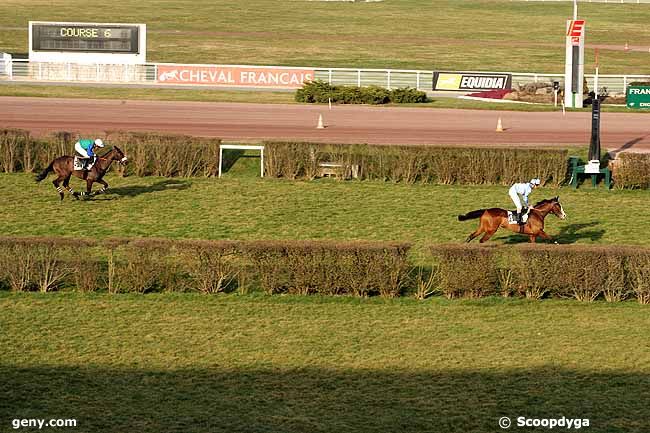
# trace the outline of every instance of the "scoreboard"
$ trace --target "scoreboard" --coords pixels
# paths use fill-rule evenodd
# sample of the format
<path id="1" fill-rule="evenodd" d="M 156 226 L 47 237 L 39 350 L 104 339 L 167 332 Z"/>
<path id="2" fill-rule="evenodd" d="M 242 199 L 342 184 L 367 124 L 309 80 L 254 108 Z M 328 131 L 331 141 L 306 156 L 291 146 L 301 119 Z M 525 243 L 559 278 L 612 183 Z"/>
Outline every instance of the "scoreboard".
<path id="1" fill-rule="evenodd" d="M 108 52 L 139 53 L 138 38 L 139 27 L 135 26 L 112 26 L 53 24 L 35 24 L 32 28 L 32 50 L 37 51 Z"/>
<path id="2" fill-rule="evenodd" d="M 66 61 L 77 62 L 81 61 L 94 62 L 144 63 L 146 58 L 146 26 L 142 24 L 109 24 L 87 23 L 51 22 L 30 22 L 29 35 L 30 60 L 41 61 Z"/>

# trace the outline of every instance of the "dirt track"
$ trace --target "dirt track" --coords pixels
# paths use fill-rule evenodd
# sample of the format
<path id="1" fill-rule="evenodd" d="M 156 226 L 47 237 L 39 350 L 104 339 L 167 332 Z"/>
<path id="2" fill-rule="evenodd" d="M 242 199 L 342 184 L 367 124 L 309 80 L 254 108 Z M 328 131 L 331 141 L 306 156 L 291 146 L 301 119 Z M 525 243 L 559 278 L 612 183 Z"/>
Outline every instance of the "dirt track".
<path id="1" fill-rule="evenodd" d="M 288 139 L 304 141 L 325 142 L 392 144 L 504 145 L 526 146 L 588 144 L 590 139 L 591 113 L 534 113 L 499 111 L 457 110 L 354 106 L 334 106 L 330 112 L 326 106 L 246 104 L 64 99 L 0 97 L 0 127 L 28 128 L 35 135 L 64 130 L 86 133 L 116 130 L 143 131 L 158 131 L 218 137 L 228 141 L 260 141 L 266 139 Z M 634 113 L 603 113 L 601 142 L 603 149 L 650 152 L 650 115 Z M 316 129 L 319 114 L 323 115 L 326 129 Z M 505 132 L 495 132 L 498 117 L 502 119 Z"/>

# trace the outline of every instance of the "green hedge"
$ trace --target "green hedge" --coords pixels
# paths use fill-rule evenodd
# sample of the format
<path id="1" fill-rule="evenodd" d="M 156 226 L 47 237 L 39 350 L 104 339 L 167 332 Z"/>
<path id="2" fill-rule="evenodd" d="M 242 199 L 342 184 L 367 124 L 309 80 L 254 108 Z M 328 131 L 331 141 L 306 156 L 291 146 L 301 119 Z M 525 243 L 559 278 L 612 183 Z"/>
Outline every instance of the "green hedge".
<path id="1" fill-rule="evenodd" d="M 405 243 L 306 241 L 248 242 L 218 241 L 178 241 L 158 239 L 112 239 L 101 241 L 76 241 L 71 239 L 49 238 L 22 238 L 0 237 L 0 286 L 15 291 L 47 291 L 67 289 L 88 292 L 103 289 L 111 293 L 135 292 L 194 291 L 213 293 L 229 290 L 247 291 L 253 284 L 268 293 L 323 294 L 394 297 L 400 295 L 407 279 L 409 269 L 407 257 L 411 245 Z"/>
<path id="2" fill-rule="evenodd" d="M 514 247 L 455 245 L 431 245 L 430 250 L 433 257 L 437 289 L 448 298 L 474 298 L 498 293 L 504 296 L 515 296 L 537 299 L 548 297 L 573 298 L 583 301 L 592 301 L 601 297 L 610 302 L 620 301 L 635 297 L 639 303 L 650 304 L 650 249 L 635 247 L 618 247 L 551 245 L 522 245 Z"/>
<path id="3" fill-rule="evenodd" d="M 400 88 L 389 90 L 385 88 L 377 86 L 368 86 L 364 87 L 350 86 L 333 86 L 326 82 L 319 80 L 306 83 L 302 87 L 296 91 L 295 99 L 297 102 L 314 103 L 327 103 L 330 101 L 334 103 L 349 104 L 368 104 L 377 105 L 391 103 L 427 103 L 428 99 L 425 92 L 410 88 Z"/>
<path id="4" fill-rule="evenodd" d="M 230 291 L 246 292 L 258 289 L 268 294 L 309 294 L 392 297 L 410 295 L 423 299 L 436 292 L 450 298 L 478 298 L 495 295 L 539 299 L 551 297 L 576 299 L 589 302 L 599 299 L 614 302 L 634 299 L 643 304 L 650 304 L 650 248 L 528 244 L 513 247 L 460 245 L 430 245 L 431 267 L 413 266 L 408 259 L 410 244 L 391 242 L 268 241 L 249 242 L 227 241 L 140 239 L 76 240 L 64 238 L 30 238 L 0 237 L 0 288 L 15 291 L 36 291 L 73 290 L 85 292 L 100 290 L 116 293 L 182 292 L 196 291 L 209 294 Z"/>
<path id="5" fill-rule="evenodd" d="M 410 183 L 475 184 L 497 184 L 508 185 L 537 175 L 546 184 L 558 185 L 565 182 L 568 162 L 568 150 L 553 149 L 474 148 L 470 147 L 354 145 L 270 141 L 265 143 L 265 168 L 267 176 L 294 179 L 312 179 L 318 176 L 320 163 L 331 162 L 340 164 L 343 177 L 350 177 L 353 166 L 359 166 L 359 178 Z"/>
<path id="6" fill-rule="evenodd" d="M 632 153 L 626 152 L 619 154 L 613 167 L 613 171 L 614 185 L 618 188 L 625 188 L 636 189 L 641 188 L 646 189 L 650 188 L 650 154 Z"/>
<path id="7" fill-rule="evenodd" d="M 114 164 L 112 168 L 122 175 L 131 174 L 142 176 L 150 175 L 172 177 L 213 176 L 218 174 L 219 139 L 152 133 L 111 132 L 98 135 L 106 141 L 107 146 L 115 145 L 121 148 L 130 160 L 126 167 Z M 68 132 L 58 132 L 46 137 L 37 139 L 31 137 L 28 131 L 16 129 L 0 129 L 0 171 L 7 173 L 20 171 L 29 172 L 37 172 L 45 169 L 55 157 L 74 154 L 74 144 L 80 135 Z"/>

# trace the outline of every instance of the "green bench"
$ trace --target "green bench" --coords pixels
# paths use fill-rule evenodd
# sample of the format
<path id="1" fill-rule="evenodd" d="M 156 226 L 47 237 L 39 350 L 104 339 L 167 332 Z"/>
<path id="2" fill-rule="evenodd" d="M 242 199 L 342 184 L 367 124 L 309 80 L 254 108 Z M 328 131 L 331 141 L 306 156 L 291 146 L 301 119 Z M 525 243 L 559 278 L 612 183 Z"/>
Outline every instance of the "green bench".
<path id="1" fill-rule="evenodd" d="M 579 158 L 573 156 L 569 158 L 569 168 L 571 172 L 571 176 L 570 185 L 577 190 L 580 177 L 591 176 L 592 182 L 592 186 L 596 188 L 599 175 L 604 175 L 605 179 L 605 185 L 607 189 L 611 189 L 611 171 L 608 167 L 600 168 L 598 173 L 585 173 L 585 165 L 578 165 L 579 161 Z"/>

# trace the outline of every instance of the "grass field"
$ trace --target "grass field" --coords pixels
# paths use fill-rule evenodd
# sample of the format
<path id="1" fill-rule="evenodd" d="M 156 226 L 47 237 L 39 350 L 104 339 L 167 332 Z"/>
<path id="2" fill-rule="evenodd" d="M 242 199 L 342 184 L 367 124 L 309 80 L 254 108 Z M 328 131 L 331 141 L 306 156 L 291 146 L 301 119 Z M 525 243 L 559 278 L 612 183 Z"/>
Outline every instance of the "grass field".
<path id="1" fill-rule="evenodd" d="M 513 2 L 505 0 L 390 0 L 372 3 L 249 0 L 242 2 L 219 0 L 187 0 L 170 2 L 165 0 L 114 0 L 108 9 L 104 1 L 58 0 L 5 0 L 0 5 L 0 51 L 27 53 L 29 20 L 144 23 L 148 25 L 147 59 L 154 62 L 279 65 L 440 70 L 473 70 L 562 73 L 564 69 L 564 43 L 565 21 L 572 16 L 572 2 Z M 600 45 L 600 74 L 637 74 L 647 72 L 650 41 L 647 23 L 650 19 L 650 4 L 598 4 L 580 3 L 580 17 L 587 20 L 587 43 Z M 594 49 L 586 49 L 585 66 L 594 64 Z M 622 48 L 626 42 L 639 51 L 624 52 Z"/>
<path id="2" fill-rule="evenodd" d="M 112 192 L 85 202 L 67 198 L 61 204 L 49 178 L 37 185 L 30 174 L 0 174 L 0 194 L 5 202 L 0 211 L 4 234 L 27 236 L 55 235 L 80 237 L 152 237 L 224 239 L 287 239 L 396 240 L 413 242 L 420 253 L 426 243 L 459 242 L 475 229 L 476 221 L 458 222 L 456 216 L 474 209 L 492 207 L 512 207 L 506 186 L 475 186 L 413 185 L 373 182 L 339 181 L 327 179 L 310 182 L 264 179 L 255 178 L 259 158 L 242 157 L 222 179 L 205 178 L 177 179 L 108 176 Z M 530 197 L 534 201 L 559 195 L 569 219 L 563 221 L 549 215 L 546 230 L 562 243 L 650 245 L 650 234 L 637 228 L 649 225 L 646 209 L 650 191 L 592 189 L 587 185 L 579 189 L 542 187 Z M 499 232 L 493 239 L 497 243 L 525 242 L 525 238 L 509 232 Z M 72 184 L 78 191 L 81 186 L 76 178 Z"/>
<path id="3" fill-rule="evenodd" d="M 13 431 L 10 420 L 29 418 L 75 418 L 81 433 L 386 432 L 497 433 L 499 417 L 590 419 L 589 432 L 648 432 L 650 375 L 647 330 L 650 324 L 647 306 L 631 302 L 528 301 L 496 298 L 468 301 L 327 297 L 168 294 L 130 295 L 0 292 L 0 432 Z M 144 1 L 6 0 L 0 3 L 0 51 L 26 52 L 28 20 L 147 23 L 148 61 L 334 67 L 452 69 L 561 73 L 564 68 L 564 26 L 572 11 L 571 2 L 528 3 L 499 0 L 388 0 L 378 3 L 247 0 Z M 414 261 L 426 265 L 426 244 L 461 241 L 476 227 L 476 221 L 458 222 L 455 215 L 482 207 L 512 207 L 505 186 L 441 186 L 326 180 L 299 182 L 255 178 L 257 158 L 241 158 L 222 179 L 107 177 L 112 192 L 87 201 L 59 200 L 50 179 L 36 185 L 31 174 L 0 174 L 0 235 L 90 237 L 150 237 L 220 239 L 293 239 L 398 240 L 414 242 Z M 559 195 L 569 219 L 548 218 L 546 230 L 563 244 L 650 245 L 649 191 L 606 191 L 585 186 L 578 190 L 542 188 L 532 195 L 534 201 Z M 587 20 L 587 44 L 600 44 L 600 74 L 648 73 L 650 5 L 580 4 L 580 15 Z M 157 99 L 236 102 L 251 101 L 247 92 L 59 87 L 0 86 L 0 95 Z M 255 93 L 255 102 L 291 102 L 293 93 Z M 524 238 L 506 231 L 492 238 L 495 244 L 526 242 Z M 435 100 L 428 107 L 478 108 L 473 103 Z M 586 49 L 586 71 L 593 65 L 593 49 Z M 642 49 L 625 53 L 620 49 L 626 43 Z"/>
<path id="4" fill-rule="evenodd" d="M 447 301 L 436 297 L 430 301 L 302 297 L 159 295 L 0 294 L 0 378 L 0 429 L 8 432 L 13 418 L 76 418 L 79 426 L 73 431 L 110 433 L 137 432 L 430 432 L 497 432 L 499 417 L 589 418 L 591 432 L 647 432 L 650 379 L 646 332 L 650 324 L 647 308 L 634 303 L 584 304 L 572 301 L 529 302 L 520 300 Z"/>

